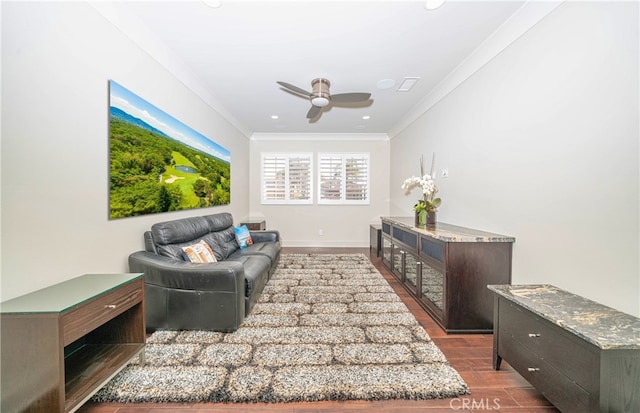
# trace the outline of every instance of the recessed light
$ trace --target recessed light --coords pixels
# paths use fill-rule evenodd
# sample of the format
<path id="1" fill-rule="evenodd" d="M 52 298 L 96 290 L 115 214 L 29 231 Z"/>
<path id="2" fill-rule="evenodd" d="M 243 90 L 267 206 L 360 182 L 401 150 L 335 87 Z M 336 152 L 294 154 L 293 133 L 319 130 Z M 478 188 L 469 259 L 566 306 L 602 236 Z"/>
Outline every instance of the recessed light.
<path id="1" fill-rule="evenodd" d="M 405 77 L 403 81 L 400 85 L 397 90 L 402 92 L 406 92 L 412 89 L 418 81 L 421 78 L 417 77 Z"/>
<path id="2" fill-rule="evenodd" d="M 275 120 L 279 119 L 279 116 L 277 115 L 271 115 L 271 119 Z"/>
<path id="3" fill-rule="evenodd" d="M 370 116 L 369 115 L 366 115 L 362 116 L 362 119 L 365 120 L 369 120 L 370 118 Z"/>
<path id="4" fill-rule="evenodd" d="M 377 82 L 377 88 L 380 89 L 388 89 L 394 86 L 395 82 L 393 79 L 383 79 Z"/>
<path id="5" fill-rule="evenodd" d="M 425 3 L 425 9 L 430 10 L 435 10 L 441 7 L 446 1 L 447 0 L 426 0 Z"/>
<path id="6" fill-rule="evenodd" d="M 203 0 L 203 3 L 207 6 L 213 8 L 220 8 L 222 5 L 222 1 L 220 0 Z"/>

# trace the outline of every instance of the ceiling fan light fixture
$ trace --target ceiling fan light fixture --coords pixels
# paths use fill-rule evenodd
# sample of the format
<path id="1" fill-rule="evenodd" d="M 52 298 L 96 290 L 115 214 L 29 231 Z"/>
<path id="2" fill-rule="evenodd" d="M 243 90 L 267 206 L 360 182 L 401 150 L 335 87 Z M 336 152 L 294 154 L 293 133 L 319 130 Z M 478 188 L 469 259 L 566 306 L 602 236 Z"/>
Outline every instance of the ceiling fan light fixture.
<path id="1" fill-rule="evenodd" d="M 330 82 L 326 79 L 321 78 L 317 78 L 312 81 L 312 85 L 311 102 L 313 106 L 320 107 L 324 107 L 328 105 L 330 100 L 330 96 L 329 92 Z"/>
<path id="2" fill-rule="evenodd" d="M 373 102 L 370 99 L 372 93 L 364 92 L 359 92 L 341 93 L 333 95 L 329 92 L 330 82 L 324 78 L 316 78 L 311 81 L 312 88 L 312 92 L 307 91 L 294 85 L 281 81 L 275 82 L 285 90 L 301 97 L 307 97 L 311 103 L 311 107 L 306 116 L 310 123 L 315 122 L 321 115 L 324 107 L 327 107 L 331 102 L 334 105 L 341 106 L 355 104 L 359 103 L 368 106 Z"/>
<path id="3" fill-rule="evenodd" d="M 311 99 L 312 106 L 313 105 L 319 107 L 324 107 L 328 105 L 329 101 L 329 99 L 325 97 L 319 96 L 320 97 L 315 97 Z"/>

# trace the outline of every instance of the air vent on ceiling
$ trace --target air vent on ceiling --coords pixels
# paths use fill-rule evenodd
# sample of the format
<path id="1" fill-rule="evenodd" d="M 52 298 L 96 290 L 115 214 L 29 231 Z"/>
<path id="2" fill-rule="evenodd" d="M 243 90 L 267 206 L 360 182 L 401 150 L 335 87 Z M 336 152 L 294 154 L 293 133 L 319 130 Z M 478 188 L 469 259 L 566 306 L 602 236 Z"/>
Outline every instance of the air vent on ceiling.
<path id="1" fill-rule="evenodd" d="M 421 78 L 417 77 L 405 77 L 401 84 L 400 85 L 397 90 L 401 92 L 406 92 L 411 90 L 419 80 Z"/>

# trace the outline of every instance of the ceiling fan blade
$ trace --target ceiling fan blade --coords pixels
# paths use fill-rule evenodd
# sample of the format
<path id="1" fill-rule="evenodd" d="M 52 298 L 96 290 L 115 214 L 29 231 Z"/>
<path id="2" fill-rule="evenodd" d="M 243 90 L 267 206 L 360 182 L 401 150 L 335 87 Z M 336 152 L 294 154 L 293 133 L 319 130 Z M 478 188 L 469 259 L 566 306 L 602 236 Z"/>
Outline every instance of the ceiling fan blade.
<path id="1" fill-rule="evenodd" d="M 307 114 L 307 119 L 312 119 L 319 115 L 322 110 L 322 108 L 317 106 L 313 106 L 313 104 Z"/>
<path id="2" fill-rule="evenodd" d="M 357 102 L 366 101 L 371 97 L 371 93 L 344 93 L 340 94 L 331 95 L 331 101 L 339 103 Z"/>
<path id="3" fill-rule="evenodd" d="M 278 84 L 283 87 L 293 92 L 303 95 L 307 97 L 311 96 L 311 93 L 302 89 L 298 87 L 285 82 L 279 81 L 277 81 Z"/>

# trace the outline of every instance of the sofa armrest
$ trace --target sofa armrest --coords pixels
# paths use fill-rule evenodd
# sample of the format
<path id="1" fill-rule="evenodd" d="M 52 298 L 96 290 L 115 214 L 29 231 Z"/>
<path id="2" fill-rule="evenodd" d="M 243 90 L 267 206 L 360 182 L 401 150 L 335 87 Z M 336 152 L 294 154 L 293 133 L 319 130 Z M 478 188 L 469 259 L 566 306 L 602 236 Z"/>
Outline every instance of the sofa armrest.
<path id="1" fill-rule="evenodd" d="M 279 231 L 275 230 L 262 230 L 260 231 L 250 231 L 251 238 L 254 243 L 267 242 L 278 242 L 280 239 Z"/>
<path id="2" fill-rule="evenodd" d="M 188 290 L 217 291 L 238 292 L 243 298 L 244 290 L 238 291 L 239 286 L 244 289 L 245 279 L 244 267 L 240 262 L 226 261 L 200 264 L 181 261 L 144 251 L 138 251 L 129 256 L 129 268 L 131 272 L 144 272 L 145 283 L 170 288 Z"/>

